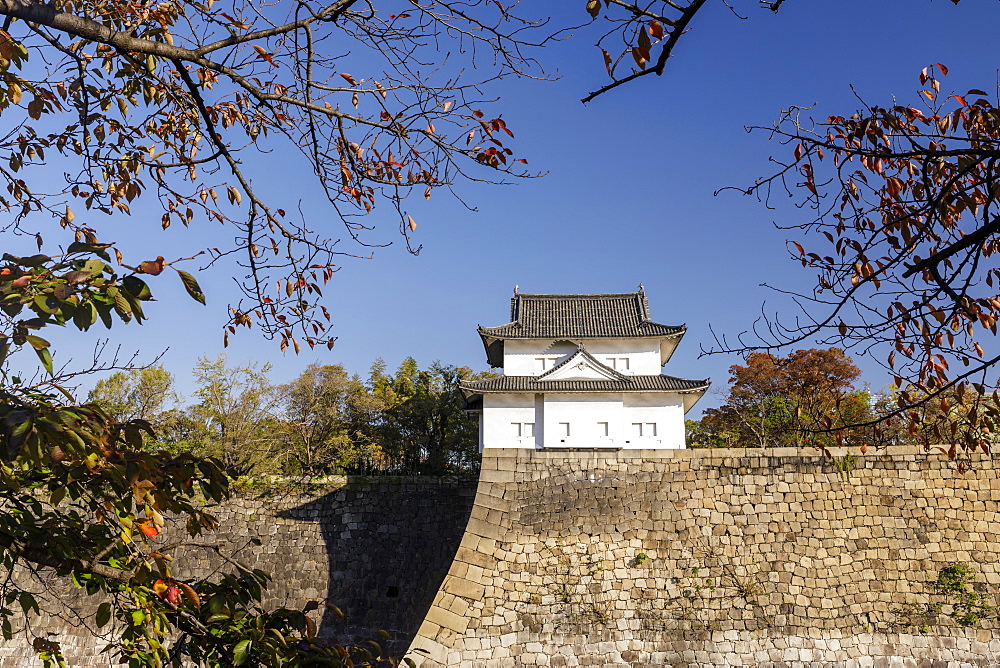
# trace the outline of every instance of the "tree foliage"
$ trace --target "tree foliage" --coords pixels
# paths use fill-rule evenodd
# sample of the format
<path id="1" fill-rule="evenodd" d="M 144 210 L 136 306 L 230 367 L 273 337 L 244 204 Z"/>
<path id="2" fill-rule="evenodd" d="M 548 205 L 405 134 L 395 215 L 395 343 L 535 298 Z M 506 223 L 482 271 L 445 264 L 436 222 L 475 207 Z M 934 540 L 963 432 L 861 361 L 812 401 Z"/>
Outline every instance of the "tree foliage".
<path id="1" fill-rule="evenodd" d="M 171 403 L 177 400 L 177 394 L 173 391 L 174 377 L 161 364 L 117 372 L 98 381 L 88 396 L 88 402 L 99 405 L 114 421 L 122 423 L 137 419 L 152 423 L 159 422 Z"/>
<path id="2" fill-rule="evenodd" d="M 113 624 L 108 647 L 111 656 L 132 666 L 180 665 L 186 658 L 216 666 L 251 665 L 371 665 L 371 651 L 316 643 L 316 627 L 307 610 L 264 609 L 259 605 L 269 574 L 228 561 L 235 569 L 203 581 L 188 583 L 172 575 L 170 549 L 155 542 L 170 523 L 180 544 L 202 545 L 195 541 L 218 524 L 205 505 L 229 497 L 229 479 L 217 460 L 186 453 L 153 452 L 143 444 L 152 431 L 145 419 L 115 420 L 97 404 L 76 405 L 61 387 L 58 375 L 32 385 L 0 367 L 0 438 L 0 566 L 8 575 L 0 585 L 0 634 L 9 641 L 15 632 L 32 628 L 25 620 L 39 609 L 39 598 L 19 586 L 18 571 L 49 571 L 102 600 L 92 621 L 94 630 Z M 136 273 L 116 274 L 105 247 L 78 244 L 62 256 L 4 257 L 0 270 L 0 307 L 3 313 L 2 352 L 32 349 L 50 374 L 54 374 L 46 340 L 35 333 L 51 325 L 91 326 L 97 318 L 133 320 L 152 294 Z M 31 643 L 46 666 L 65 666 L 59 644 L 42 630 Z"/>
<path id="3" fill-rule="evenodd" d="M 216 458 L 231 477 L 238 477 L 258 473 L 279 455 L 279 442 L 274 428 L 277 422 L 275 414 L 279 400 L 278 389 L 269 380 L 270 364 L 259 365 L 252 363 L 244 365 L 230 366 L 224 354 L 214 359 L 200 358 L 194 370 L 197 387 L 195 395 L 199 402 L 190 408 L 189 412 L 198 428 L 196 452 Z"/>
<path id="4" fill-rule="evenodd" d="M 830 244 L 829 250 L 807 251 L 808 242 L 791 241 L 793 255 L 818 274 L 815 291 L 800 296 L 811 308 L 811 319 L 796 327 L 770 330 L 781 340 L 799 341 L 817 337 L 862 351 L 887 351 L 881 361 L 900 390 L 896 409 L 915 425 L 922 422 L 928 401 L 946 412 L 953 397 L 984 397 L 996 381 L 994 369 L 1000 358 L 986 352 L 1000 316 L 999 272 L 994 257 L 997 250 L 997 154 L 1000 129 L 995 119 L 1000 110 L 983 91 L 941 94 L 941 78 L 948 70 L 940 64 L 920 72 L 922 106 L 873 105 L 850 116 L 832 116 L 814 126 L 796 110 L 786 113 L 773 131 L 794 146 L 780 173 L 757 184 L 753 190 L 764 195 L 777 186 L 798 194 L 815 217 L 797 228 L 812 237 L 811 245 Z M 990 448 L 972 421 L 946 438 L 954 457 L 959 446 L 969 449 Z M 990 417 L 997 414 L 996 400 L 980 403 L 979 415 Z"/>
<path id="5" fill-rule="evenodd" d="M 80 239 L 93 242 L 99 233 L 95 214 L 126 215 L 149 194 L 162 205 L 161 227 L 226 223 L 235 233 L 233 247 L 204 249 L 212 263 L 234 254 L 244 271 L 243 301 L 230 309 L 229 333 L 256 324 L 283 348 L 330 344 L 327 310 L 315 302 L 336 269 L 337 256 L 359 251 L 337 247 L 336 232 L 293 216 L 297 201 L 268 193 L 266 163 L 251 156 L 279 151 L 315 175 L 315 189 L 349 236 L 369 246 L 367 216 L 380 206 L 392 211 L 408 244 L 417 224 L 404 203 L 410 192 L 424 198 L 467 179 L 492 180 L 527 174 L 525 162 L 505 145 L 513 135 L 498 111 L 487 115 L 479 87 L 510 75 L 534 71 L 534 64 L 523 53 L 534 27 L 493 2 L 402 4 L 396 9 L 348 0 L 326 4 L 231 2 L 42 2 L 0 1 L 0 112 L 11 131 L 0 139 L 0 178 L 9 187 L 0 205 L 12 215 L 7 227 L 48 240 L 42 221 L 51 220 Z M 161 257 L 134 263 L 138 274 L 157 274 L 174 263 Z M 467 62 L 453 63 L 438 49 L 448 40 Z M 196 300 L 205 298 L 189 273 L 179 275 Z M 52 178 L 53 163 L 64 178 Z"/>
<path id="6" fill-rule="evenodd" d="M 491 372 L 477 373 L 466 367 L 447 366 L 435 361 L 427 370 L 420 370 L 414 358 L 405 358 L 393 376 L 388 375 L 384 364 L 379 360 L 373 366 L 369 381 L 369 391 L 381 408 L 370 416 L 364 430 L 379 448 L 385 459 L 394 470 L 433 473 L 440 473 L 478 468 L 478 425 L 463 411 L 464 399 L 458 382 L 489 377 Z"/>
<path id="7" fill-rule="evenodd" d="M 869 419 L 871 412 L 867 392 L 857 390 L 854 385 L 861 372 L 841 349 L 798 349 L 785 358 L 763 353 L 750 354 L 745 365 L 730 366 L 730 385 L 724 406 L 706 410 L 700 425 L 688 425 L 694 445 L 736 447 L 811 446 L 827 447 L 858 439 L 861 434 L 843 427 Z"/>

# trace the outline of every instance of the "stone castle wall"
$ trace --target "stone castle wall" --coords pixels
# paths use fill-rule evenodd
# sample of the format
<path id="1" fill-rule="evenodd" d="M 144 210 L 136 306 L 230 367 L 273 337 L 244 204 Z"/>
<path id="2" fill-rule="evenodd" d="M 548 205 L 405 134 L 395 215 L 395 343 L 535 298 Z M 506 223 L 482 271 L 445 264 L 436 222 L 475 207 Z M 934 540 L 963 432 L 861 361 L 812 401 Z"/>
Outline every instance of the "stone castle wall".
<path id="1" fill-rule="evenodd" d="M 803 450 L 563 451 L 487 450 L 480 481 L 424 478 L 341 478 L 315 494 L 246 495 L 219 509 L 222 545 L 248 564 L 274 574 L 269 603 L 300 606 L 309 600 L 329 601 L 345 610 L 346 623 L 329 614 L 320 625 L 322 637 L 358 641 L 386 628 L 395 636 L 392 650 L 402 653 L 413 639 L 410 656 L 428 667 L 495 668 L 528 665 L 575 666 L 1000 666 L 1000 626 L 992 619 L 964 629 L 946 615 L 922 615 L 927 603 L 947 602 L 931 585 L 943 567 L 964 562 L 976 570 L 979 589 L 991 598 L 1000 591 L 1000 465 L 982 456 L 953 463 L 940 455 L 897 449 L 838 463 Z M 32 621 L 32 632 L 53 631 L 64 641 L 71 666 L 109 666 L 109 660 L 82 620 L 44 615 Z M 210 551 L 190 550 L 177 558 L 178 576 L 201 577 L 219 564 Z M 0 644 L 0 667 L 37 666 L 22 632 L 14 643 Z M 63 586 L 26 581 L 24 586 L 49 592 L 52 613 L 72 604 L 86 613 L 86 603 Z M 263 545 L 242 549 L 255 536 Z"/>
<path id="2" fill-rule="evenodd" d="M 475 493 L 474 479 L 423 477 L 336 477 L 317 491 L 258 494 L 248 491 L 213 512 L 220 520 L 221 529 L 198 542 L 218 541 L 223 551 L 251 567 L 268 571 L 274 576 L 265 603 L 299 608 L 311 600 L 335 604 L 346 614 L 344 621 L 328 611 L 320 624 L 320 637 L 346 642 L 374 639 L 386 644 L 376 633 L 383 628 L 394 636 L 386 649 L 401 655 L 412 639 L 450 565 L 465 527 Z M 110 666 L 111 660 L 99 651 L 107 644 L 86 627 L 87 610 L 94 611 L 97 603 L 68 586 L 65 579 L 37 581 L 21 573 L 20 585 L 43 596 L 43 614 L 32 619 L 29 631 L 38 636 L 50 631 L 62 643 L 70 666 Z M 182 548 L 175 552 L 175 576 L 193 579 L 204 577 L 220 566 L 231 571 L 211 550 Z M 35 668 L 41 664 L 30 648 L 30 634 L 21 630 L 13 642 L 0 641 L 0 665 L 4 668 Z M 161 542 L 183 538 L 169 527 Z M 260 538 L 261 546 L 249 545 L 253 538 Z"/>
<path id="3" fill-rule="evenodd" d="M 1000 481 L 997 463 L 979 455 L 956 463 L 938 455 L 897 448 L 866 456 L 829 461 L 809 450 L 486 451 L 475 505 L 455 560 L 407 656 L 426 667 L 490 668 L 529 665 L 574 666 L 1000 666 L 1000 628 L 994 619 L 963 628 L 947 615 L 950 599 L 932 586 L 942 568 L 964 563 L 976 570 L 978 587 L 993 605 L 1000 588 Z M 939 614 L 928 614 L 927 603 L 946 603 Z"/>

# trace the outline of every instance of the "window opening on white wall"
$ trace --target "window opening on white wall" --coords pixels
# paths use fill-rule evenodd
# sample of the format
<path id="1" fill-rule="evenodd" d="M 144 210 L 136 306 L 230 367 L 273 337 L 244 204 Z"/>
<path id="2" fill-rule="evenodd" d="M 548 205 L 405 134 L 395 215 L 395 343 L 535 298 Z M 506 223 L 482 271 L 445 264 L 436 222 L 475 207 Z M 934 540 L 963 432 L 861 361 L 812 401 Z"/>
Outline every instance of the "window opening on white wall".
<path id="1" fill-rule="evenodd" d="M 511 423 L 513 430 L 514 436 L 518 438 L 530 438 L 534 437 L 534 423 L 518 423 Z"/>
<path id="2" fill-rule="evenodd" d="M 609 422 L 597 422 L 597 435 L 600 437 L 609 437 Z"/>
<path id="3" fill-rule="evenodd" d="M 565 437 L 570 437 L 570 423 L 566 422 L 560 422 L 559 425 L 559 432 L 560 436 Z"/>
<path id="4" fill-rule="evenodd" d="M 535 369 L 538 371 L 543 372 L 552 368 L 556 365 L 558 358 L 554 357 L 544 357 L 542 358 L 535 358 Z"/>
<path id="5" fill-rule="evenodd" d="M 607 365 L 614 369 L 618 371 L 628 371 L 630 367 L 629 364 L 629 358 L 607 358 Z"/>
<path id="6" fill-rule="evenodd" d="M 632 437 L 657 437 L 657 423 L 632 423 Z"/>

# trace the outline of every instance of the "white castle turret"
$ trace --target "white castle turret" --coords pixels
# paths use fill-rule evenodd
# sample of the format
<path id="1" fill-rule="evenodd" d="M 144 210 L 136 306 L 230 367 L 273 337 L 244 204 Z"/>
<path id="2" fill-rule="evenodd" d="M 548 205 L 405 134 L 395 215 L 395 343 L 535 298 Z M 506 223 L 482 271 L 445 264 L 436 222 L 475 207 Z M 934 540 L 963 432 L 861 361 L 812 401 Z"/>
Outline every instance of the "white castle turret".
<path id="1" fill-rule="evenodd" d="M 554 295 L 513 293 L 510 324 L 479 328 L 490 366 L 504 369 L 502 377 L 462 383 L 469 410 L 480 415 L 480 448 L 519 448 L 542 449 L 565 448 L 685 448 L 684 415 L 701 397 L 709 386 L 709 380 L 688 380 L 660 374 L 686 330 L 685 326 L 665 326 L 651 321 L 647 300 L 641 284 L 637 293 Z"/>

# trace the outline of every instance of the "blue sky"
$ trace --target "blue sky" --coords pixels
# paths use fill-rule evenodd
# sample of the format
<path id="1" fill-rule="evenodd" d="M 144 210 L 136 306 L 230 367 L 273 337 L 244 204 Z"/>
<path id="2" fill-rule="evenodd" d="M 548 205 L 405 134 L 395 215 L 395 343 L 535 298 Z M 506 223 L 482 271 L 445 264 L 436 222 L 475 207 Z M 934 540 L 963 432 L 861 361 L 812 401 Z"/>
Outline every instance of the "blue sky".
<path id="1" fill-rule="evenodd" d="M 408 255 L 388 217 L 372 239 L 398 243 L 375 251 L 373 260 L 347 260 L 326 291 L 338 340 L 332 352 L 281 355 L 276 344 L 242 331 L 227 349 L 232 362 L 271 361 L 275 381 L 291 380 L 308 362 L 338 363 L 363 376 L 376 356 L 395 366 L 404 357 L 486 368 L 485 356 L 475 326 L 506 323 L 511 293 L 516 283 L 524 293 L 624 292 L 644 283 L 655 320 L 668 324 L 687 323 L 689 332 L 664 372 L 690 378 L 712 378 L 717 388 L 725 385 L 728 367 L 740 359 L 718 355 L 699 357 L 701 346 L 711 347 L 709 327 L 732 336 L 748 328 L 761 311 L 786 311 L 788 304 L 761 283 L 806 290 L 813 276 L 790 259 L 784 245 L 790 234 L 773 226 L 799 221 L 804 214 L 792 207 L 769 210 L 755 200 L 730 192 L 712 195 L 721 186 L 745 186 L 768 169 L 768 155 L 787 151 L 760 133 L 745 133 L 744 125 L 769 124 L 786 105 L 816 105 L 815 117 L 854 111 L 859 106 L 850 85 L 867 101 L 915 103 L 920 68 L 941 61 L 951 68 L 944 89 L 997 88 L 996 26 L 1000 24 L 1000 4 L 992 0 L 965 0 L 957 7 L 947 0 L 840 0 L 836 3 L 788 0 L 777 16 L 758 8 L 755 0 L 731 3 L 750 20 L 741 20 L 717 0 L 683 38 L 663 77 L 647 77 L 582 106 L 580 98 L 607 80 L 593 33 L 585 29 L 538 54 L 557 81 L 510 80 L 495 90 L 503 116 L 516 135 L 515 150 L 546 176 L 503 187 L 472 185 L 461 192 L 477 213 L 444 196 L 412 203 L 421 255 Z M 225 304 L 235 299 L 229 267 L 216 267 L 198 274 L 209 301 L 207 308 L 188 300 L 172 276 L 152 284 L 160 301 L 148 308 L 149 323 L 110 331 L 112 345 L 141 350 L 145 360 L 164 350 L 163 364 L 177 376 L 181 392 L 192 391 L 190 370 L 198 356 L 221 353 Z M 138 253 L 165 254 L 160 248 L 198 248 L 227 233 L 217 229 L 159 231 L 157 211 L 139 211 L 114 232 Z M 274 153 L 256 181 L 318 221 L 328 215 L 307 186 L 308 166 L 289 155 Z M 86 358 L 96 336 L 57 336 L 57 360 Z M 873 365 L 862 364 L 867 382 L 877 389 L 888 381 Z M 566 22 L 585 20 L 584 2 L 550 4 L 580 6 Z M 707 396 L 695 411 L 720 403 L 717 397 Z"/>

